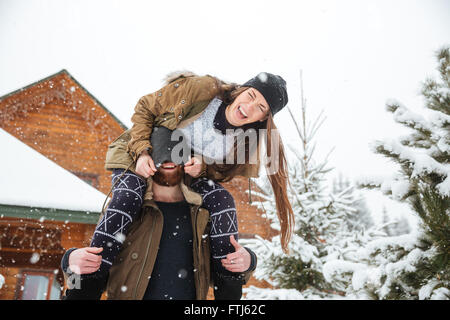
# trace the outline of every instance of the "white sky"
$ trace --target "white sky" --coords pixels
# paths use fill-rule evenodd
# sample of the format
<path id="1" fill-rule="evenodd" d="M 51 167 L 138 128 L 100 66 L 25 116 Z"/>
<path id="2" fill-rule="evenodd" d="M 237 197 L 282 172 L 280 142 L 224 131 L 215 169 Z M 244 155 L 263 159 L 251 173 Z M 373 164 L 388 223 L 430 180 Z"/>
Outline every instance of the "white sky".
<path id="1" fill-rule="evenodd" d="M 435 74 L 434 52 L 450 40 L 450 0 L 421 0 L 257 1 L 240 0 L 214 1 L 134 1 L 0 0 L 0 96 L 57 72 L 66 69 L 125 124 L 131 126 L 130 119 L 135 105 L 139 98 L 160 88 L 162 78 L 171 71 L 185 69 L 201 74 L 211 74 L 229 81 L 243 83 L 261 71 L 279 74 L 288 82 L 289 105 L 292 110 L 299 111 L 299 69 L 303 70 L 304 90 L 312 118 L 323 109 L 327 119 L 318 135 L 317 158 L 323 157 L 335 146 L 329 163 L 351 179 L 359 176 L 385 173 L 393 168 L 380 156 L 373 154 L 368 145 L 372 140 L 399 134 L 401 130 L 384 108 L 387 99 L 394 98 L 414 109 L 422 106 L 419 90 L 421 81 Z M 287 111 L 283 110 L 274 118 L 286 143 L 295 144 L 296 134 Z"/>

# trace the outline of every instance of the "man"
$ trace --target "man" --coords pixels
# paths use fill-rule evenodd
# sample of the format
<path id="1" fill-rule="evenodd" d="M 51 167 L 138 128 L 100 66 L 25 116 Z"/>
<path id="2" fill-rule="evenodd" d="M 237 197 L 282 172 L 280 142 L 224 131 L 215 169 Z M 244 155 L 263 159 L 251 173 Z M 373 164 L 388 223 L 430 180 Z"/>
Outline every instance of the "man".
<path id="1" fill-rule="evenodd" d="M 246 283 L 256 266 L 256 256 L 252 251 L 239 245 L 233 238 L 230 239 L 236 251 L 228 255 L 222 262 L 224 267 L 234 274 L 231 278 L 211 271 L 211 261 L 209 243 L 209 212 L 201 207 L 202 199 L 200 195 L 191 190 L 183 180 L 190 178 L 184 175 L 184 167 L 171 162 L 171 150 L 173 143 L 165 130 L 156 130 L 151 142 L 159 152 L 152 155 L 161 164 L 152 179 L 148 179 L 150 193 L 150 197 L 146 196 L 144 207 L 140 216 L 132 222 L 119 255 L 115 260 L 108 274 L 97 273 L 103 258 L 99 255 L 103 249 L 90 247 L 69 249 L 63 257 L 61 266 L 67 279 L 73 279 L 79 275 L 79 287 L 66 290 L 64 299 L 99 299 L 106 286 L 109 299 L 185 299 L 205 299 L 210 285 L 214 283 L 214 294 L 216 299 L 240 299 L 242 295 L 242 284 Z M 158 144 L 165 147 L 158 148 Z"/>

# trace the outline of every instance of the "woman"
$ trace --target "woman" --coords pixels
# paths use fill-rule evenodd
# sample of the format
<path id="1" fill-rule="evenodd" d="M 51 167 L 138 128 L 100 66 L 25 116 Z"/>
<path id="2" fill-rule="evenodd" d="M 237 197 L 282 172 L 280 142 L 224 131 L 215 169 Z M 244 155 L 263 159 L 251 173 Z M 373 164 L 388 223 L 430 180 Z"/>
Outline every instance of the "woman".
<path id="1" fill-rule="evenodd" d="M 130 221 L 137 216 L 145 199 L 146 179 L 150 178 L 158 171 L 151 155 L 152 149 L 150 138 L 152 131 L 159 126 L 163 126 L 171 130 L 180 129 L 186 137 L 195 133 L 195 125 L 201 124 L 216 129 L 215 133 L 219 139 L 226 136 L 226 129 L 267 129 L 267 155 L 270 155 L 271 131 L 276 129 L 272 116 L 287 104 L 287 93 L 284 80 L 280 77 L 269 73 L 261 73 L 243 85 L 229 84 L 209 75 L 199 76 L 192 74 L 181 74 L 170 78 L 162 89 L 141 98 L 136 106 L 132 119 L 133 127 L 118 138 L 109 147 L 106 162 L 106 168 L 112 170 L 122 169 L 121 174 L 127 174 L 127 183 L 120 182 L 115 191 L 121 188 L 124 193 L 115 192 L 102 220 L 97 226 L 90 247 L 103 247 L 101 271 L 106 273 L 120 249 L 122 238 L 115 236 L 111 238 L 111 228 L 106 230 L 106 220 L 111 226 L 120 225 L 119 235 L 126 234 L 127 216 Z M 224 153 L 211 154 L 211 149 L 196 145 L 191 138 L 191 146 L 197 154 L 217 161 L 208 165 L 204 161 L 200 162 L 198 157 L 194 157 L 184 165 L 184 171 L 195 178 L 190 187 L 203 196 L 203 205 L 210 213 L 212 222 L 211 243 L 214 270 L 222 275 L 233 276 L 235 261 L 226 260 L 227 254 L 234 251 L 230 238 L 232 234 L 237 241 L 237 221 L 234 201 L 230 193 L 217 182 L 227 181 L 238 175 L 249 177 L 258 177 L 260 140 L 257 134 L 256 147 L 257 164 L 249 164 L 251 146 L 249 140 L 245 140 L 246 162 L 239 164 L 237 160 L 237 142 L 232 147 L 235 161 L 231 164 L 222 164 L 219 158 L 226 156 L 231 151 L 229 146 L 224 148 Z M 281 223 L 281 241 L 283 250 L 287 251 L 287 247 L 293 228 L 293 212 L 286 193 L 288 180 L 283 145 L 279 140 L 278 171 L 268 176 L 276 197 L 277 212 Z M 114 183 L 122 181 L 117 173 L 113 178 Z M 119 215 L 115 206 L 122 206 L 120 210 L 125 214 Z M 130 198 L 130 191 L 137 195 Z"/>

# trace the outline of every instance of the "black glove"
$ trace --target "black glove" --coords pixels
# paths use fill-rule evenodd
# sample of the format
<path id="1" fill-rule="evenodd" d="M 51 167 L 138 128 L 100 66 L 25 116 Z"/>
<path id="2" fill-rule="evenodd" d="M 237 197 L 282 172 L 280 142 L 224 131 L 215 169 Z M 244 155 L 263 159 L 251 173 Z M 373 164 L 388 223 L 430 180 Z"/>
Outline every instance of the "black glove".
<path id="1" fill-rule="evenodd" d="M 214 294 L 215 300 L 240 300 L 242 296 L 242 287 L 245 282 L 244 275 L 237 273 L 233 275 L 225 275 L 221 273 L 213 272 L 214 288 Z"/>
<path id="2" fill-rule="evenodd" d="M 69 267 L 69 257 L 72 251 L 76 250 L 78 248 L 71 248 L 66 251 L 61 261 L 61 268 L 67 277 L 68 279 L 68 284 L 69 288 L 66 290 L 65 294 L 62 298 L 62 300 L 100 300 L 102 294 L 106 287 L 107 282 L 109 273 L 106 274 L 97 272 L 90 274 L 79 275 L 72 272 Z"/>
<path id="3" fill-rule="evenodd" d="M 64 296 L 63 296 L 62 300 L 100 300 L 102 294 L 106 287 L 108 275 L 100 274 L 96 272 L 92 274 L 78 275 L 73 273 L 69 273 L 70 278 L 75 277 L 80 277 L 70 284 L 72 287 L 67 289 Z"/>

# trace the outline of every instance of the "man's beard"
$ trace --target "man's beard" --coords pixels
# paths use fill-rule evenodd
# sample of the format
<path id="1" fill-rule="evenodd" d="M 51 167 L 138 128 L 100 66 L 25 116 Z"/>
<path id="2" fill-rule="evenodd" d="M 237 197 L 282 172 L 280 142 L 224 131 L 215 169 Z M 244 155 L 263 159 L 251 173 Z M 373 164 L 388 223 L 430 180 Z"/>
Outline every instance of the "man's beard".
<path id="1" fill-rule="evenodd" d="M 184 167 L 180 165 L 179 165 L 174 169 L 169 171 L 165 170 L 162 172 L 158 169 L 152 178 L 154 182 L 155 183 L 159 185 L 166 186 L 173 186 L 178 185 L 181 181 L 184 175 Z"/>

